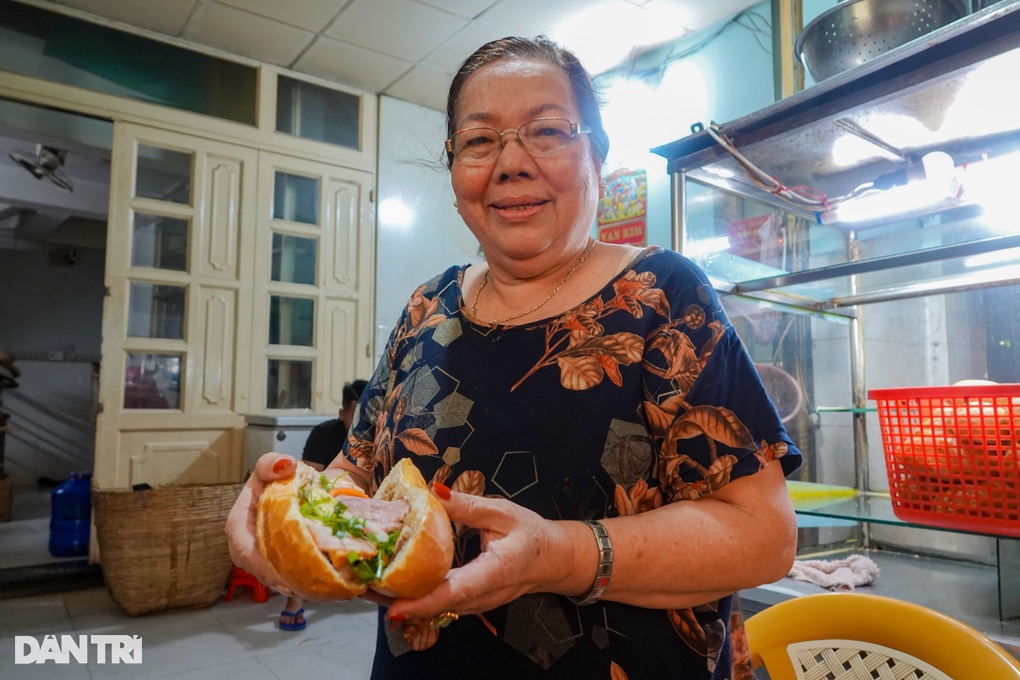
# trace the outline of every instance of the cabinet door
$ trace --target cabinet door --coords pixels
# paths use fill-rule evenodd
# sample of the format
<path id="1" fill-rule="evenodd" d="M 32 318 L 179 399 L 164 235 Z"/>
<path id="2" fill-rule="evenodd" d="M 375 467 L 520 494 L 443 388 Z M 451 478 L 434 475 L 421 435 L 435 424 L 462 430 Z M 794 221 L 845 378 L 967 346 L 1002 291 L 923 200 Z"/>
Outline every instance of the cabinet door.
<path id="1" fill-rule="evenodd" d="M 265 152 L 259 154 L 259 177 L 251 369 L 253 412 L 312 413 L 336 414 L 342 399 L 342 387 L 347 381 L 370 377 L 374 267 L 374 222 L 369 199 L 373 177 L 367 173 Z"/>
<path id="2" fill-rule="evenodd" d="M 97 423 L 96 482 L 104 487 L 140 484 L 236 482 L 240 473 L 241 434 L 250 390 L 246 368 L 250 363 L 247 339 L 251 325 L 250 282 L 252 278 L 257 152 L 253 149 L 126 123 L 115 123 L 108 236 L 100 392 L 102 410 Z"/>

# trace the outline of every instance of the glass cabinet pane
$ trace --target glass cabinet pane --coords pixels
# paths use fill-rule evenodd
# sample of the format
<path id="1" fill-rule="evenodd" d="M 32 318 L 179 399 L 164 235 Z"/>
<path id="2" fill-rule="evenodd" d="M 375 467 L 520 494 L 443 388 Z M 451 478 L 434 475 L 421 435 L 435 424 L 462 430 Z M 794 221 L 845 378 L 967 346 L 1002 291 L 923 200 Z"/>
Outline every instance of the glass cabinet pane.
<path id="1" fill-rule="evenodd" d="M 185 271 L 187 267 L 188 220 L 141 213 L 134 214 L 131 265 L 137 267 L 147 267 L 178 271 Z"/>
<path id="2" fill-rule="evenodd" d="M 317 178 L 300 176 L 276 171 L 274 181 L 273 210 L 273 219 L 283 220 L 308 224 L 318 224 L 318 197 L 319 187 Z"/>
<path id="3" fill-rule="evenodd" d="M 303 360 L 293 360 L 271 359 L 268 362 L 267 407 L 271 409 L 300 408 L 311 408 L 312 361 Z"/>
<path id="4" fill-rule="evenodd" d="M 845 306 L 848 297 L 929 289 L 942 285 L 952 289 L 1015 278 L 1014 270 L 1020 249 L 989 245 L 1014 238 L 975 206 L 948 209 L 938 214 L 853 227 L 819 222 L 744 196 L 687 177 L 684 194 L 686 225 L 683 253 L 697 262 L 709 275 L 726 282 L 741 284 L 737 292 L 774 290 L 808 304 L 824 304 L 837 299 Z M 845 268 L 849 263 L 857 263 L 858 276 L 852 280 Z"/>
<path id="5" fill-rule="evenodd" d="M 135 188 L 135 197 L 146 198 L 182 204 L 191 204 L 192 162 L 193 154 L 139 144 L 137 156 L 137 170 Z"/>
<path id="6" fill-rule="evenodd" d="M 360 98 L 352 94 L 315 85 L 280 75 L 278 79 L 277 104 L 277 131 L 346 147 L 357 149 L 359 144 L 359 128 Z"/>
<path id="7" fill-rule="evenodd" d="M 307 284 L 314 284 L 315 280 L 316 252 L 317 240 L 313 238 L 305 238 L 285 234 L 273 233 L 271 277 L 272 281 Z"/>
<path id="8" fill-rule="evenodd" d="M 788 212 L 691 180 L 686 183 L 687 231 L 683 252 L 694 260 L 710 275 L 729 281 L 745 281 L 788 273 L 844 260 L 846 256 L 845 238 L 836 227 L 824 226 L 814 229 L 802 227 L 804 220 Z M 795 238 L 800 249 L 787 248 Z"/>
<path id="9" fill-rule="evenodd" d="M 269 343 L 277 345 L 288 345 L 313 346 L 314 312 L 314 299 L 299 298 L 271 295 L 270 300 Z"/>
<path id="10" fill-rule="evenodd" d="M 124 389 L 124 409 L 180 409 L 180 370 L 183 356 L 176 354 L 127 353 Z"/>
<path id="11" fill-rule="evenodd" d="M 183 339 L 185 295 L 186 289 L 181 286 L 132 282 L 130 288 L 128 331 L 130 337 L 177 339 Z"/>

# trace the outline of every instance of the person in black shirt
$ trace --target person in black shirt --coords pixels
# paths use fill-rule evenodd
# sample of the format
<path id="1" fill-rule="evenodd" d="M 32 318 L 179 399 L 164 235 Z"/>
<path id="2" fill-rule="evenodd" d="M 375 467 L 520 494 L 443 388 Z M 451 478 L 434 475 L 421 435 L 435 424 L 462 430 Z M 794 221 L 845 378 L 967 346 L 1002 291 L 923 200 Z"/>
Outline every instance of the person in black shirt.
<path id="1" fill-rule="evenodd" d="M 363 380 L 356 380 L 344 385 L 342 393 L 342 406 L 338 413 L 338 418 L 325 421 L 315 426 L 310 432 L 303 449 L 302 458 L 305 463 L 318 470 L 323 470 L 339 453 L 346 439 L 348 430 L 353 420 L 354 412 L 367 381 Z M 304 617 L 303 598 L 293 597 L 288 598 L 286 609 L 280 613 L 279 625 L 281 630 L 294 631 L 304 630 L 307 623 Z"/>
<path id="2" fill-rule="evenodd" d="M 342 396 L 342 407 L 338 413 L 338 418 L 325 421 L 314 427 L 309 434 L 303 449 L 302 458 L 305 463 L 319 470 L 323 469 L 334 459 L 341 449 L 347 436 L 348 429 L 352 422 L 356 405 L 367 382 L 363 380 L 356 380 L 344 385 Z"/>

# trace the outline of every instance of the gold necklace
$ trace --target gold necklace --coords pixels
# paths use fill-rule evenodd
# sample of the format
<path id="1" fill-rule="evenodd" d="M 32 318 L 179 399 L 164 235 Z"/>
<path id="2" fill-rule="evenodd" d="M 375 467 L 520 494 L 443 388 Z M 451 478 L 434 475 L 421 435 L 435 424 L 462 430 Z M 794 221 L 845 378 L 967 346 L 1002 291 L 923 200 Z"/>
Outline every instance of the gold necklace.
<path id="1" fill-rule="evenodd" d="M 550 294 L 537 305 L 529 310 L 497 320 L 486 322 L 482 322 L 490 326 L 496 326 L 531 314 L 541 308 L 553 298 L 572 276 L 584 263 L 594 248 L 597 240 L 590 237 L 590 243 L 580 259 L 561 281 L 557 284 Z M 470 309 L 471 316 L 476 319 L 480 320 L 476 312 L 477 303 L 481 292 L 486 286 L 488 282 L 488 269 L 483 275 L 482 282 L 475 294 Z"/>

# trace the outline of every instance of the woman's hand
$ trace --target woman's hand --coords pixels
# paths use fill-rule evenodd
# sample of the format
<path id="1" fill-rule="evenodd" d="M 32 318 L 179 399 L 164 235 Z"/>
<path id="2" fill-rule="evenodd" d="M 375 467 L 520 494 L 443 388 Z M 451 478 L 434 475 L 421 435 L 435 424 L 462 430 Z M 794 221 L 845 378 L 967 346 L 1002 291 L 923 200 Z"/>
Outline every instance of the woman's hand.
<path id="1" fill-rule="evenodd" d="M 650 608 L 675 609 L 697 606 L 747 588 L 781 579 L 793 563 L 796 547 L 796 522 L 781 465 L 774 461 L 758 472 L 732 481 L 713 493 L 700 499 L 672 503 L 637 515 L 603 520 L 613 545 L 614 561 L 612 580 L 604 599 Z M 482 553 L 468 564 L 450 570 L 445 581 L 430 594 L 417 600 L 395 600 L 386 616 L 391 620 L 429 619 L 447 611 L 459 614 L 481 613 L 528 593 L 547 592 L 580 597 L 591 591 L 598 564 L 598 549 L 590 528 L 581 522 L 547 520 L 509 501 L 453 492 L 437 484 L 433 491 L 442 500 L 452 520 L 481 530 Z"/>
<path id="2" fill-rule="evenodd" d="M 260 553 L 256 544 L 256 511 L 259 499 L 266 486 L 271 482 L 289 477 L 295 474 L 296 460 L 289 456 L 277 453 L 266 453 L 258 459 L 255 469 L 242 490 L 228 516 L 225 527 L 230 555 L 235 565 L 250 573 L 266 586 L 288 596 L 299 595 L 286 586 L 270 564 Z"/>
<path id="3" fill-rule="evenodd" d="M 267 453 L 260 457 L 256 464 L 255 470 L 245 485 L 230 512 L 225 526 L 230 554 L 234 564 L 246 570 L 268 587 L 285 595 L 301 597 L 307 600 L 314 599 L 285 584 L 272 566 L 262 555 L 256 546 L 256 511 L 259 499 L 268 484 L 280 479 L 285 479 L 295 474 L 296 460 L 289 456 L 277 453 Z M 389 604 L 393 599 L 370 590 L 362 598 L 384 605 Z M 343 469 L 337 468 L 326 468 L 325 475 L 331 479 L 345 473 Z"/>
<path id="4" fill-rule="evenodd" d="M 477 528 L 481 535 L 481 553 L 468 564 L 450 570 L 445 580 L 430 594 L 416 600 L 394 600 L 386 616 L 392 621 L 429 619 L 442 612 L 451 611 L 461 615 L 482 613 L 529 593 L 544 592 L 579 594 L 589 588 L 595 572 L 595 561 L 587 562 L 586 557 L 594 559 L 595 551 L 590 529 L 581 522 L 559 522 L 547 520 L 535 513 L 510 501 L 454 492 L 437 483 L 433 488 L 453 523 Z M 577 549 L 579 542 L 586 539 L 592 544 L 589 551 Z"/>

